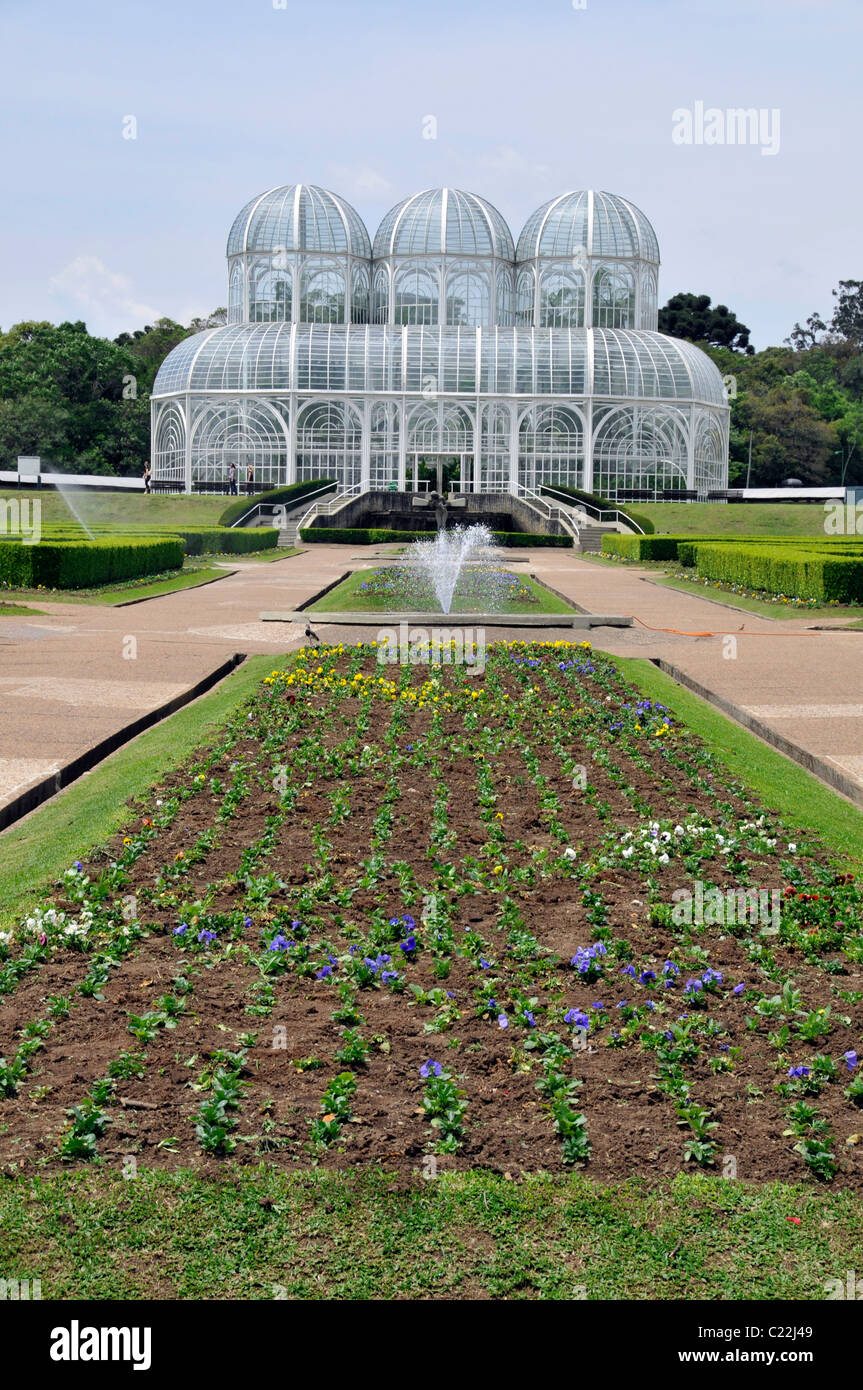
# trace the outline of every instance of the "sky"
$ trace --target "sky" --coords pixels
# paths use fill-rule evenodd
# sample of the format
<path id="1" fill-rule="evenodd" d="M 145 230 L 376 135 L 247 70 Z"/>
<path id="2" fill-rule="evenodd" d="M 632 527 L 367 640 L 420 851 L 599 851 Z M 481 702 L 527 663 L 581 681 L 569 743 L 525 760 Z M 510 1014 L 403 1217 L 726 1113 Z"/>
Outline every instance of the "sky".
<path id="1" fill-rule="evenodd" d="M 85 320 L 91 332 L 114 336 L 165 315 L 184 323 L 226 303 L 225 240 L 236 213 L 255 195 L 278 184 L 314 182 L 344 195 L 357 209 L 372 234 L 390 206 L 422 188 L 446 185 L 477 192 L 500 209 L 516 236 L 533 209 L 566 190 L 592 187 L 620 194 L 640 206 L 656 228 L 661 251 L 660 304 L 676 292 L 707 293 L 749 325 L 756 348 L 780 343 L 812 310 L 831 316 L 831 292 L 840 279 L 863 279 L 863 185 L 857 141 L 863 106 L 859 73 L 863 20 L 861 0 L 434 0 L 150 0 L 0 1 L 0 328 L 24 320 Z M 763 113 L 753 141 L 731 144 L 725 112 L 740 107 Z"/>

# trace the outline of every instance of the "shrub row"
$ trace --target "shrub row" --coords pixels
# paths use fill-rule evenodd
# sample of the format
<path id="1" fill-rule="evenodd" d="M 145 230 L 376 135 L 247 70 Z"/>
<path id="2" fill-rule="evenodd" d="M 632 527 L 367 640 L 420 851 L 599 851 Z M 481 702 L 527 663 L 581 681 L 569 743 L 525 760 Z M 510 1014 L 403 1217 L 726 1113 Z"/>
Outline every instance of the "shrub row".
<path id="1" fill-rule="evenodd" d="M 357 528 L 313 527 L 300 529 L 300 537 L 304 543 L 323 543 L 363 545 L 433 539 L 434 533 L 429 531 L 410 531 L 385 528 Z M 572 545 L 572 539 L 569 535 L 557 536 L 530 533 L 493 531 L 492 535 L 498 545 L 514 547 L 568 547 Z"/>
<path id="2" fill-rule="evenodd" d="M 603 553 L 617 555 L 630 560 L 677 560 L 684 565 L 694 564 L 694 547 L 709 543 L 727 545 L 796 547 L 808 552 L 821 551 L 834 554 L 838 551 L 863 554 L 863 538 L 847 537 L 779 537 L 711 535 L 684 536 L 664 535 L 633 536 L 611 534 L 603 537 Z"/>
<path id="3" fill-rule="evenodd" d="M 703 544 L 696 546 L 695 562 L 698 576 L 717 581 L 794 597 L 822 601 L 863 602 L 863 555 L 829 554 L 822 550 L 807 551 L 796 547 L 765 545 L 742 546 L 736 545 Z"/>
<path id="4" fill-rule="evenodd" d="M 172 534 L 182 538 L 186 555 L 194 555 L 228 553 L 235 554 L 248 553 L 273 548 L 278 545 L 278 530 L 273 527 L 224 529 L 215 527 L 190 529 L 182 528 L 172 529 Z"/>
<path id="5" fill-rule="evenodd" d="M 252 497 L 241 498 L 230 504 L 221 514 L 219 520 L 221 526 L 231 526 L 259 503 L 272 504 L 287 504 L 298 501 L 307 494 L 326 486 L 335 488 L 336 483 L 334 479 L 320 478 L 300 482 L 258 494 Z"/>
<path id="6" fill-rule="evenodd" d="M 16 541 L 0 545 L 0 585 L 17 588 L 37 588 L 76 589 L 101 585 L 183 567 L 183 543 L 177 536 L 159 539 L 111 539 L 88 541 L 50 542 L 28 545 Z"/>
<path id="7" fill-rule="evenodd" d="M 587 492 L 564 485 L 544 485 L 540 487 L 540 494 L 553 497 L 557 493 L 566 500 L 580 501 L 602 510 L 617 510 L 622 515 L 637 524 L 647 534 L 654 533 L 654 524 L 649 517 L 633 509 L 626 504 L 621 504 Z"/>
<path id="8" fill-rule="evenodd" d="M 602 536 L 602 550 L 604 554 L 617 555 L 630 560 L 674 560 L 677 556 L 678 538 L 666 536 L 647 535 L 641 536 L 620 535 L 616 533 Z"/>

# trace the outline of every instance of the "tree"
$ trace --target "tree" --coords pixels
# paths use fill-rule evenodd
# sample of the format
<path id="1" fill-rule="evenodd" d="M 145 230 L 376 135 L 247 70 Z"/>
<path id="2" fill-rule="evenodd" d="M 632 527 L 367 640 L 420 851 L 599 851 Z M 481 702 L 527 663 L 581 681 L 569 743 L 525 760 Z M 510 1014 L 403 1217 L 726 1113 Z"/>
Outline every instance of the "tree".
<path id="1" fill-rule="evenodd" d="M 712 306 L 710 296 L 681 293 L 673 296 L 659 311 L 658 326 L 661 332 L 696 343 L 703 343 L 750 355 L 754 354 L 754 348 L 749 344 L 750 332 L 725 305 Z"/>
<path id="2" fill-rule="evenodd" d="M 757 388 L 736 399 L 732 407 L 733 438 L 736 464 L 742 464 L 741 452 L 748 449 L 750 432 L 752 436 L 752 486 L 776 486 L 789 476 L 797 477 L 809 485 L 825 485 L 831 481 L 831 474 L 838 476 L 841 469 L 837 457 L 840 447 L 840 435 L 836 426 L 822 419 L 812 404 L 808 387 L 788 380 L 767 389 Z"/>
<path id="3" fill-rule="evenodd" d="M 807 319 L 805 325 L 795 324 L 789 337 L 785 340 L 795 351 L 802 352 L 814 347 L 817 343 L 819 334 L 826 332 L 827 326 L 816 310 Z"/>
<path id="4" fill-rule="evenodd" d="M 839 287 L 832 292 L 837 301 L 831 323 L 831 327 L 836 333 L 860 347 L 863 347 L 863 281 L 845 280 L 839 282 Z"/>

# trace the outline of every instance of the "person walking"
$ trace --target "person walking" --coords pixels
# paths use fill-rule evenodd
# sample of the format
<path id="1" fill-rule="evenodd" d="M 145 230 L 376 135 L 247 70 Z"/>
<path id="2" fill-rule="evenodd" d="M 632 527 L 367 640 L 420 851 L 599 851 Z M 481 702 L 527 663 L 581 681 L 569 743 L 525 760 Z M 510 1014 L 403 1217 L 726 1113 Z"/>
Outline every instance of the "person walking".
<path id="1" fill-rule="evenodd" d="M 145 464 L 143 475 L 144 489 L 146 494 L 151 494 L 151 467 L 149 459 Z"/>
<path id="2" fill-rule="evenodd" d="M 233 462 L 229 467 L 228 479 L 229 483 L 229 495 L 238 495 L 236 468 Z"/>
<path id="3" fill-rule="evenodd" d="M 254 473 L 253 465 L 251 462 L 248 464 L 246 481 L 247 483 L 247 491 L 249 496 L 253 495 Z"/>

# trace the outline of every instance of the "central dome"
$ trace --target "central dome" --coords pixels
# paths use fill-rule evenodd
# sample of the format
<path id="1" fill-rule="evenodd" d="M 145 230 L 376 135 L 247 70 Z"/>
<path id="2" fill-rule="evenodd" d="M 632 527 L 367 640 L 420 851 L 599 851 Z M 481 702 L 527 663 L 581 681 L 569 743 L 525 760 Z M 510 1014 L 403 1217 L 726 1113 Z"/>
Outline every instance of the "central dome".
<path id="1" fill-rule="evenodd" d="M 511 262 L 515 259 L 513 237 L 499 210 L 477 195 L 449 187 L 422 191 L 400 202 L 383 219 L 374 240 L 374 256 L 376 260 L 394 256 L 455 255 L 488 256 Z"/>

